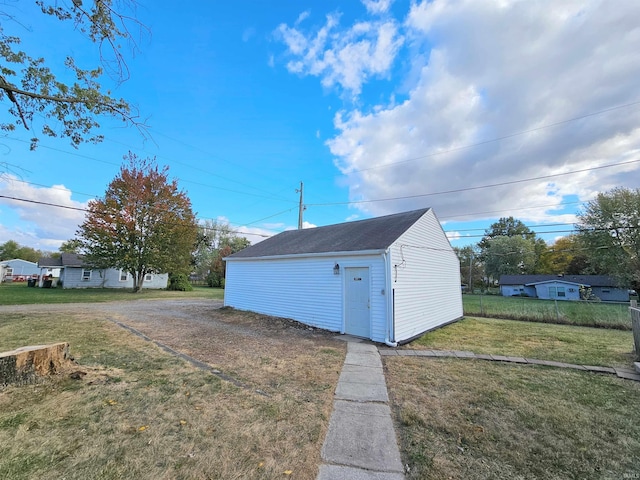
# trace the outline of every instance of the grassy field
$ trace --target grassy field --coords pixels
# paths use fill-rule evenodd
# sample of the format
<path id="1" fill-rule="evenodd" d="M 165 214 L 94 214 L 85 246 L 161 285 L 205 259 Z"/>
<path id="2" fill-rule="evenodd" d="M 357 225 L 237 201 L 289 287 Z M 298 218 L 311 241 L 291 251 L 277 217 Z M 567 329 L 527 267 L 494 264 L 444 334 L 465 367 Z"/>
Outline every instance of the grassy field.
<path id="1" fill-rule="evenodd" d="M 640 383 L 607 375 L 538 366 L 529 366 L 474 360 L 385 356 L 384 361 L 387 381 L 404 463 L 411 468 L 406 478 L 415 479 L 463 478 L 472 480 L 495 479 L 608 479 L 637 478 L 640 474 Z M 469 318 L 425 335 L 402 349 L 431 348 L 519 356 L 581 364 L 630 367 L 632 363 L 633 334 L 626 331 L 482 318 Z"/>
<path id="2" fill-rule="evenodd" d="M 631 325 L 628 312 L 629 304 L 573 301 L 559 301 L 543 300 L 525 297 L 504 297 L 497 295 L 482 295 L 466 294 L 462 296 L 463 300 L 464 314 L 468 316 L 480 316 L 484 317 L 513 319 L 540 322 L 576 325 L 631 330 Z"/>
<path id="3" fill-rule="evenodd" d="M 53 478 L 228 479 L 315 479 L 333 400 L 333 393 L 344 358 L 344 344 L 302 344 L 293 329 L 259 330 L 259 315 L 230 311 L 221 320 L 231 326 L 228 336 L 199 334 L 187 337 L 179 317 L 164 338 L 176 340 L 179 351 L 207 350 L 210 363 L 250 387 L 242 388 L 196 369 L 100 317 L 77 313 L 49 315 L 5 313 L 0 317 L 0 352 L 20 345 L 69 341 L 84 377 L 77 381 L 64 374 L 35 385 L 0 389 L 0 478 L 17 479 Z M 384 357 L 385 373 L 404 464 L 409 465 L 408 479 L 464 478 L 473 480 L 494 479 L 637 478 L 640 473 L 640 384 L 613 376 L 528 365 L 524 366 L 473 360 L 402 357 Z M 492 353 L 592 365 L 631 366 L 632 334 L 628 331 L 487 318 L 469 318 L 427 334 L 402 349 L 431 348 Z M 20 288 L 0 286 L 0 303 L 46 303 L 27 296 L 43 292 L 52 303 L 110 301 L 144 298 L 221 298 L 222 291 L 205 288 L 190 292 L 144 291 L 141 296 L 126 292 Z M 239 329 L 256 326 L 255 335 L 238 336 Z"/>
<path id="4" fill-rule="evenodd" d="M 622 366 L 631 367 L 633 360 L 633 332 L 627 331 L 540 323 L 498 319 L 478 318 L 471 317 L 428 333 L 403 348 L 425 348 L 466 350 L 478 353 L 504 355 L 558 361 L 585 365 Z"/>
<path id="5" fill-rule="evenodd" d="M 636 478 L 640 475 L 640 420 L 637 413 L 640 408 L 640 383 L 611 376 L 569 370 L 458 359 L 428 359 L 412 357 L 385 357 L 386 376 L 404 464 L 409 466 L 408 479 L 461 479 L 476 480 L 499 479 L 613 479 Z"/>
<path id="6" fill-rule="evenodd" d="M 59 375 L 35 385 L 11 386 L 0 389 L 0 478 L 13 480 L 47 478 L 84 479 L 248 479 L 315 478 L 332 404 L 334 386 L 344 358 L 344 346 L 307 348 L 303 354 L 296 354 L 294 348 L 261 349 L 259 345 L 248 352 L 246 365 L 213 365 L 235 376 L 249 388 L 242 388 L 193 367 L 106 320 L 79 314 L 49 316 L 4 313 L 0 319 L 0 351 L 31 344 L 69 341 L 80 371 L 87 374 L 75 381 L 68 375 Z"/>
<path id="7" fill-rule="evenodd" d="M 224 295 L 224 289 L 204 287 L 194 287 L 193 291 L 189 292 L 158 290 L 144 290 L 135 294 L 130 290 L 102 289 L 68 289 L 56 288 L 50 289 L 27 287 L 26 283 L 0 283 L 0 305 L 71 303 L 120 301 L 159 298 L 203 298 L 222 299 Z"/>

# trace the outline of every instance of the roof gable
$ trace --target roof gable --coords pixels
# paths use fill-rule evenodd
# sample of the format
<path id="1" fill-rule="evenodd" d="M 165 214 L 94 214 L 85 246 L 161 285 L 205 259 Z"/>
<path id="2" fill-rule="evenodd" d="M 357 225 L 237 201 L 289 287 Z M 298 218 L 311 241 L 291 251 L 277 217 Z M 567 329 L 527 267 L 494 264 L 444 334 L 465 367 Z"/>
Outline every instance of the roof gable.
<path id="1" fill-rule="evenodd" d="M 423 216 L 430 208 L 417 210 L 369 219 L 308 229 L 285 231 L 227 257 L 231 259 L 242 258 L 255 258 L 288 255 L 340 252 L 355 252 L 360 251 L 383 250 L 387 248 Z"/>
<path id="2" fill-rule="evenodd" d="M 11 260 L 6 260 L 0 261 L 0 264 L 5 265 L 13 265 L 18 264 L 32 266 L 34 267 L 38 265 L 34 262 L 29 261 L 21 259 L 9 259 Z"/>
<path id="3" fill-rule="evenodd" d="M 581 282 L 575 282 L 563 279 L 564 278 L 559 277 L 554 279 L 536 282 L 528 283 L 524 285 L 529 286 L 549 284 L 555 284 L 557 283 L 571 285 L 583 285 L 587 287 L 590 287 L 591 285 L 587 283 Z"/>

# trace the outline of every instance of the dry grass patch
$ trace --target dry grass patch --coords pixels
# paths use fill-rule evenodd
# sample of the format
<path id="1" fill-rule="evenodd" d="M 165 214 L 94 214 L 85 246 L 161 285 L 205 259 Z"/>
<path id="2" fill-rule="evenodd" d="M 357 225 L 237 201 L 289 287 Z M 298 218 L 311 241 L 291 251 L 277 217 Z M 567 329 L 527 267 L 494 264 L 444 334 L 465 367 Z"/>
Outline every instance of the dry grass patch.
<path id="1" fill-rule="evenodd" d="M 403 460 L 411 468 L 406 478 L 427 479 L 459 478 L 472 479 L 512 479 L 621 478 L 625 475 L 637 475 L 640 464 L 640 421 L 636 413 L 640 407 L 640 384 L 610 376 L 558 369 L 453 359 L 429 359 L 405 357 L 384 357 L 388 385 L 401 444 Z"/>
<path id="2" fill-rule="evenodd" d="M 239 312 L 222 312 L 223 320 L 208 317 L 214 310 L 208 310 L 206 316 L 187 323 L 184 316 L 165 311 L 165 317 L 152 311 L 146 322 L 141 314 L 132 325 L 146 334 L 238 378 L 249 388 L 241 388 L 196 368 L 106 320 L 98 311 L 76 311 L 66 314 L 57 312 L 55 319 L 39 314 L 5 314 L 0 321 L 0 351 L 30 344 L 67 340 L 83 374 L 77 381 L 65 374 L 32 386 L 6 388 L 0 392 L 0 478 L 56 478 L 225 479 L 316 478 L 320 452 L 332 406 L 333 391 L 344 357 L 345 345 L 327 335 L 290 327 L 285 321 L 279 331 L 259 316 L 246 321 Z M 287 339 L 291 329 L 298 332 Z M 265 323 L 264 333 L 257 327 Z"/>

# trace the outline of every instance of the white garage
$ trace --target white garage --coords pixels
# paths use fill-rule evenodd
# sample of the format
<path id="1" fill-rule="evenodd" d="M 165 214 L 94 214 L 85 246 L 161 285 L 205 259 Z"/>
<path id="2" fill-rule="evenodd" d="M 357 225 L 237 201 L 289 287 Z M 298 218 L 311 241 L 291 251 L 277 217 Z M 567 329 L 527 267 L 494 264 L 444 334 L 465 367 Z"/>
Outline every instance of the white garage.
<path id="1" fill-rule="evenodd" d="M 269 315 L 290 318 L 311 326 L 366 338 L 391 345 L 408 342 L 427 331 L 463 318 L 459 261 L 432 209 L 428 208 L 375 218 L 309 229 L 286 231 L 227 257 L 226 270 L 225 305 Z"/>

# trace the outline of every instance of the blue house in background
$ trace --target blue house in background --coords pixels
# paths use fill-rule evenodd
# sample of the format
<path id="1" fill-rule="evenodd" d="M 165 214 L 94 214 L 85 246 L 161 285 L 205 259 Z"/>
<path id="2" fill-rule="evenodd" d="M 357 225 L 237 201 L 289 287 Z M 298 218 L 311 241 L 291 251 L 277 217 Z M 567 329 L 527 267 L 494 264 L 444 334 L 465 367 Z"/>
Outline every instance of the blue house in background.
<path id="1" fill-rule="evenodd" d="M 20 259 L 4 260 L 0 262 L 0 282 L 27 281 L 27 279 L 40 273 L 40 269 L 36 263 Z"/>
<path id="2" fill-rule="evenodd" d="M 628 302 L 630 299 L 628 287 L 620 286 L 616 278 L 604 275 L 502 275 L 499 280 L 501 296 L 523 296 L 542 299 L 565 300 L 580 300 L 580 287 L 590 288 L 593 295 L 603 301 L 609 301 Z"/>
<path id="3" fill-rule="evenodd" d="M 61 286 L 66 289 L 79 288 L 133 288 L 133 277 L 127 272 L 117 268 L 95 269 L 85 263 L 82 255 L 63 253 L 59 256 L 39 259 L 38 264 L 43 273 L 43 280 L 47 272 L 58 271 L 58 276 L 54 273 L 51 279 L 51 287 Z M 143 289 L 163 289 L 167 287 L 168 281 L 168 272 L 158 274 L 148 274 L 144 280 Z M 39 286 L 46 286 L 42 279 Z"/>

